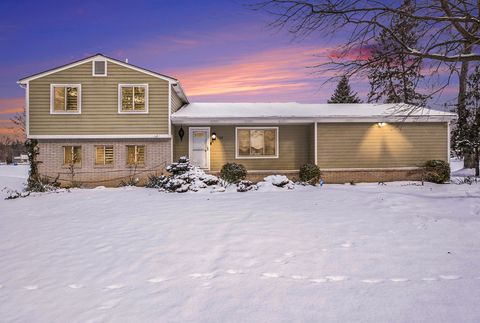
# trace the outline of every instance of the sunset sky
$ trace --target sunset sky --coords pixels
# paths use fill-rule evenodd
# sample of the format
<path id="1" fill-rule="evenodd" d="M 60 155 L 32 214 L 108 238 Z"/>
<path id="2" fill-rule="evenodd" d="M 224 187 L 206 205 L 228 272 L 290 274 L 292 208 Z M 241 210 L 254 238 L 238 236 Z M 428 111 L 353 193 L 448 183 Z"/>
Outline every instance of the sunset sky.
<path id="1" fill-rule="evenodd" d="M 191 101 L 268 102 L 325 102 L 331 95 L 335 84 L 322 84 L 331 76 L 309 67 L 325 60 L 342 41 L 342 34 L 334 37 L 317 34 L 303 39 L 296 39 L 285 31 L 274 30 L 268 27 L 272 17 L 247 7 L 249 1 L 235 0 L 212 1 L 198 0 L 159 1 L 32 1 L 2 0 L 0 7 L 0 135 L 13 133 L 9 119 L 22 108 L 24 91 L 15 83 L 18 79 L 32 74 L 98 53 L 122 60 L 128 58 L 130 63 L 179 78 Z M 365 101 L 369 83 L 362 79 L 351 79 L 352 86 Z M 446 90 L 447 99 L 454 91 L 454 87 Z"/>

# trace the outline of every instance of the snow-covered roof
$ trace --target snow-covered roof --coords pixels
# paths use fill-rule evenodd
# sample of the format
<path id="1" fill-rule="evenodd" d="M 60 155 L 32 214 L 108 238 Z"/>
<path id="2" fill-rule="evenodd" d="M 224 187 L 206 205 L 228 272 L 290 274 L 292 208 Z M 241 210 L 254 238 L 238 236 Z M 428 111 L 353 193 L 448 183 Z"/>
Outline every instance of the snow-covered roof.
<path id="1" fill-rule="evenodd" d="M 322 122 L 365 122 L 424 121 L 430 122 L 441 121 L 448 121 L 456 118 L 457 114 L 404 104 L 307 104 L 292 102 L 288 103 L 190 103 L 171 115 L 174 124 L 186 123 L 196 124 L 207 123 L 225 123 L 258 122 L 297 123 L 317 121 Z"/>

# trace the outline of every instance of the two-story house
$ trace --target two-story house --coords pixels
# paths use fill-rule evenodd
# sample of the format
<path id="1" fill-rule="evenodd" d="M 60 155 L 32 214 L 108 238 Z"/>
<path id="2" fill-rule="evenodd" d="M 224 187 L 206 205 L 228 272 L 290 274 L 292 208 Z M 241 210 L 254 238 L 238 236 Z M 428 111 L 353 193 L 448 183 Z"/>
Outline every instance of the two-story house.
<path id="1" fill-rule="evenodd" d="M 73 165 L 74 179 L 87 184 L 97 185 L 103 182 L 107 185 L 133 174 L 141 178 L 152 172 L 161 172 L 172 159 L 172 139 L 171 114 L 188 101 L 179 83 L 176 79 L 98 54 L 93 56 L 59 67 L 21 79 L 18 83 L 25 88 L 26 124 L 26 136 L 38 140 L 39 154 L 39 171 L 43 175 L 62 180 L 70 180 Z"/>
<path id="2" fill-rule="evenodd" d="M 282 173 L 295 177 L 302 164 L 314 163 L 320 166 L 327 182 L 378 181 L 420 179 L 425 161 L 433 159 L 449 161 L 449 125 L 455 114 L 399 104 L 310 104 L 288 103 L 190 103 L 179 82 L 174 78 L 99 54 L 22 79 L 17 82 L 25 88 L 26 124 L 27 138 L 38 139 L 40 170 L 42 175 L 65 182 L 74 180 L 86 185 L 115 185 L 122 180 L 134 176 L 144 180 L 150 173 L 162 173 L 166 165 L 183 155 L 189 156 L 192 162 L 207 171 L 216 172 L 227 162 L 243 163 L 251 175 L 261 176 L 274 173 Z"/>

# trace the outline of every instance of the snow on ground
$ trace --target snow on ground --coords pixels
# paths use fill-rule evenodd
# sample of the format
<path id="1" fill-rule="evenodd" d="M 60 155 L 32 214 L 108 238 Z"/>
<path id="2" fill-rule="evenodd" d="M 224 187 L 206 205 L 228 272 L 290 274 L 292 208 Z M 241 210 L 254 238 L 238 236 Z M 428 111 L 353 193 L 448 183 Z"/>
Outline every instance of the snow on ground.
<path id="1" fill-rule="evenodd" d="M 0 202 L 0 321 L 5 322 L 422 322 L 480 322 L 480 185 L 426 185 L 398 182 L 388 184 L 330 185 L 291 190 L 213 193 L 160 193 L 153 189 L 137 188 L 108 188 L 44 194 Z M 19 185 L 26 180 L 16 170 L 0 166 L 0 186 Z"/>

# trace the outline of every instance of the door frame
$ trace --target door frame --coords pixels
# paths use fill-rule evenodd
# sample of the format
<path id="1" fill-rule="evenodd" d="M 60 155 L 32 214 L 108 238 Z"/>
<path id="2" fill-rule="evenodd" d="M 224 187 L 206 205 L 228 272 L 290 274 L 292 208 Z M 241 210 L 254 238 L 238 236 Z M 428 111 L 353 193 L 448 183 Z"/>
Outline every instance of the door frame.
<path id="1" fill-rule="evenodd" d="M 207 131 L 206 146 L 207 144 L 207 168 L 204 169 L 210 170 L 210 127 L 189 127 L 189 159 L 191 155 L 192 157 L 192 150 L 193 146 L 192 142 L 193 138 L 192 133 L 197 130 L 202 130 Z"/>

